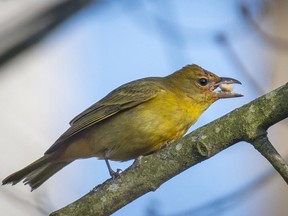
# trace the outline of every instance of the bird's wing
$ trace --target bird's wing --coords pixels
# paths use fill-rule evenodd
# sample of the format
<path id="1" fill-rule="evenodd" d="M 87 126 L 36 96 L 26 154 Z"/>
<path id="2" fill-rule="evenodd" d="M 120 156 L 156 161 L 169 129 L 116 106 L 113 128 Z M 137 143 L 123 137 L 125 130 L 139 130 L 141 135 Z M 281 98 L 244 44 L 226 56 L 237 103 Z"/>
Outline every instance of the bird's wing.
<path id="1" fill-rule="evenodd" d="M 54 151 L 60 147 L 61 143 L 74 135 L 87 128 L 122 111 L 133 107 L 151 99 L 155 97 L 161 89 L 153 80 L 147 79 L 143 79 L 141 80 L 137 80 L 123 85 L 114 90 L 102 99 L 94 104 L 71 120 L 70 124 L 71 126 L 66 132 L 59 137 L 56 141 L 44 154 L 50 153 Z"/>

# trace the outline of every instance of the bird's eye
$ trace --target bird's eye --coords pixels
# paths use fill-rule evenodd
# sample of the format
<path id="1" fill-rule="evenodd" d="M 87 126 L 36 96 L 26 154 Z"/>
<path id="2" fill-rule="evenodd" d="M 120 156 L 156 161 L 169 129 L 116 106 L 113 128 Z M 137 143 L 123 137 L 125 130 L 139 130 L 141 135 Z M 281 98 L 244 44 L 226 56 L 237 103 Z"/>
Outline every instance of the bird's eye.
<path id="1" fill-rule="evenodd" d="M 208 84 L 208 80 L 205 78 L 200 78 L 198 81 L 201 86 L 206 86 Z"/>

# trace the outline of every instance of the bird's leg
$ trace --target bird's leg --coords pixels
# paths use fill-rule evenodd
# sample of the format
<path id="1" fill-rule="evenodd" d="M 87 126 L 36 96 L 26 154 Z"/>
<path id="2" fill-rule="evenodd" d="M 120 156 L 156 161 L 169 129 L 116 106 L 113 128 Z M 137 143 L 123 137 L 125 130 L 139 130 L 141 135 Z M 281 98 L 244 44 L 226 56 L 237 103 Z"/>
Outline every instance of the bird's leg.
<path id="1" fill-rule="evenodd" d="M 120 176 L 120 172 L 122 171 L 121 169 L 117 169 L 116 172 L 111 168 L 108 157 L 107 158 L 108 150 L 105 150 L 104 153 L 104 159 L 108 169 L 109 173 L 113 180 L 114 179 L 115 179 Z"/>

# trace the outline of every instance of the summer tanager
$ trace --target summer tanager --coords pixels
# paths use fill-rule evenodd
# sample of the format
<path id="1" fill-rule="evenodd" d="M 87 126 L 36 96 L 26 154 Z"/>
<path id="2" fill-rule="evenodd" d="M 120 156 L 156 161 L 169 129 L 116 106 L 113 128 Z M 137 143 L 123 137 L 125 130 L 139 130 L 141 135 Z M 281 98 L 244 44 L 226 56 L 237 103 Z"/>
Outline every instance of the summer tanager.
<path id="1" fill-rule="evenodd" d="M 32 190 L 38 187 L 50 177 L 58 171 L 73 161 L 80 158 L 98 157 L 100 159 L 105 159 L 107 165 L 110 173 L 113 177 L 117 173 L 112 170 L 108 160 L 124 161 L 137 158 L 142 155 L 146 155 L 154 152 L 158 150 L 183 136 L 192 124 L 194 124 L 203 111 L 205 111 L 212 103 L 221 98 L 229 98 L 243 96 L 232 92 L 227 86 L 233 83 L 241 84 L 238 80 L 230 78 L 220 77 L 196 65 L 189 65 L 165 77 L 153 77 L 145 78 L 130 82 L 119 87 L 77 116 L 70 123 L 71 127 L 57 139 L 55 143 L 45 152 L 44 156 L 19 171 L 12 174 L 3 180 L 2 184 L 12 183 L 13 185 L 24 179 L 24 183 L 30 185 Z M 213 91 L 218 87 L 220 87 L 220 91 Z M 221 85 L 226 86 L 221 89 Z"/>

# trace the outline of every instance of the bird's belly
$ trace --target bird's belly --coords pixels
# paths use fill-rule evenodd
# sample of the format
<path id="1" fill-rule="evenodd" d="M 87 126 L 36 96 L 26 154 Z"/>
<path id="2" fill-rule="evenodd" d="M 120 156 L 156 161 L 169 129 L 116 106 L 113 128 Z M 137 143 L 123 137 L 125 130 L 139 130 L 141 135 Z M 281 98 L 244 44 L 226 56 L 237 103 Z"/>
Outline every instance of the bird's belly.
<path id="1" fill-rule="evenodd" d="M 87 145 L 91 146 L 91 150 L 96 157 L 103 158 L 105 150 L 109 159 L 114 160 L 119 160 L 123 161 L 136 158 L 141 155 L 145 155 L 151 153 L 160 149 L 164 146 L 182 137 L 192 123 L 191 120 L 177 118 L 177 114 L 180 117 L 179 113 L 163 112 L 157 112 L 155 109 L 151 110 L 140 106 L 133 109 L 125 111 L 109 118 L 90 128 L 85 133 L 86 141 Z"/>

